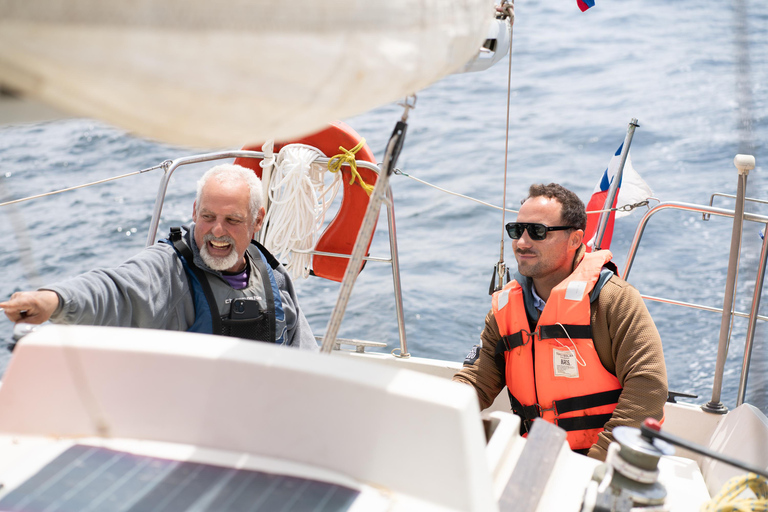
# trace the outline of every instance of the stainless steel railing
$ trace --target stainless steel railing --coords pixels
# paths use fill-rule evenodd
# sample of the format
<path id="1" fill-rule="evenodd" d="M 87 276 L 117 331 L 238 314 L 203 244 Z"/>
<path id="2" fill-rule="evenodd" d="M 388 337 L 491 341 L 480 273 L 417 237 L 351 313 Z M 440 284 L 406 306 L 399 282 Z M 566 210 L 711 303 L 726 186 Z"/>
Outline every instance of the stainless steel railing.
<path id="1" fill-rule="evenodd" d="M 734 210 L 677 202 L 663 202 L 647 212 L 639 223 L 628 252 L 626 270 L 623 278 L 628 279 L 641 240 L 646 226 L 651 218 L 660 211 L 672 209 L 702 213 L 705 221 L 712 215 L 734 218 L 723 308 L 717 308 L 643 295 L 644 299 L 721 313 L 721 325 L 712 397 L 709 403 L 702 407 L 705 411 L 724 414 L 727 410 L 720 401 L 725 362 L 727 354 L 730 328 L 733 317 L 737 316 L 749 318 L 737 402 L 740 406 L 745 400 L 747 381 L 757 320 L 767 321 L 767 317 L 758 315 L 768 256 L 768 232 L 764 238 L 757 273 L 751 310 L 748 314 L 734 311 L 733 302 L 737 282 L 738 264 L 740 253 L 743 221 L 759 222 L 765 225 L 768 231 L 768 217 L 745 212 L 744 207 L 745 201 L 763 202 L 763 201 L 745 198 L 746 178 L 750 170 L 754 168 L 754 158 L 748 155 L 737 155 L 734 161 L 739 173 L 738 191 Z"/>

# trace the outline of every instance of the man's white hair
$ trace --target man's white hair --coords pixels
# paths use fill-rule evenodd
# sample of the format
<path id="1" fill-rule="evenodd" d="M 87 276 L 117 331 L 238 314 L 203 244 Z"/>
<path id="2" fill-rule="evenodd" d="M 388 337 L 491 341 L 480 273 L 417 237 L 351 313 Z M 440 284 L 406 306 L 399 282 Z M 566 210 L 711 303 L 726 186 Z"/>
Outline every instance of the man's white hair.
<path id="1" fill-rule="evenodd" d="M 250 221 L 253 222 L 262 206 L 262 186 L 261 181 L 257 176 L 253 170 L 238 165 L 230 164 L 221 164 L 211 168 L 201 177 L 197 183 L 196 205 L 200 205 L 202 191 L 208 180 L 213 178 L 220 183 L 229 183 L 243 181 L 248 185 L 250 192 L 249 211 Z"/>

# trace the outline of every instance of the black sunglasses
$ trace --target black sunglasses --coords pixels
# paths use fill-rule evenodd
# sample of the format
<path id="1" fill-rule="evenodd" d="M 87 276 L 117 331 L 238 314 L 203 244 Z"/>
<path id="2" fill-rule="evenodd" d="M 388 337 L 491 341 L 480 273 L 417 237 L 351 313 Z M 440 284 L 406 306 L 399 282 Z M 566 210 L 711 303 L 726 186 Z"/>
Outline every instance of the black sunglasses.
<path id="1" fill-rule="evenodd" d="M 511 222 L 506 224 L 506 230 L 510 237 L 515 240 L 520 239 L 520 238 L 526 229 L 532 241 L 533 240 L 540 241 L 545 239 L 549 231 L 554 231 L 572 229 L 577 229 L 572 226 L 555 226 L 551 227 L 538 223 L 525 223 Z"/>

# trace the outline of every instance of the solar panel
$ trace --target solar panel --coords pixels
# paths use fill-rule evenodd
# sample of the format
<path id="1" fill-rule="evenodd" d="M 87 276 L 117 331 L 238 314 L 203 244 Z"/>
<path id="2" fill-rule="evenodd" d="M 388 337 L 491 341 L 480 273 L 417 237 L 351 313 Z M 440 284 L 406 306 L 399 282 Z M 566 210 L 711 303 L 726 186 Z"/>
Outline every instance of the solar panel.
<path id="1" fill-rule="evenodd" d="M 349 510 L 360 491 L 343 486 L 315 480 L 251 470 L 236 469 L 195 462 L 179 461 L 139 455 L 98 447 L 75 445 L 65 451 L 17 488 L 0 500 L 0 512 L 90 512 L 147 512 L 151 511 L 220 512 L 248 511 L 253 512 L 293 511 L 338 512 Z"/>

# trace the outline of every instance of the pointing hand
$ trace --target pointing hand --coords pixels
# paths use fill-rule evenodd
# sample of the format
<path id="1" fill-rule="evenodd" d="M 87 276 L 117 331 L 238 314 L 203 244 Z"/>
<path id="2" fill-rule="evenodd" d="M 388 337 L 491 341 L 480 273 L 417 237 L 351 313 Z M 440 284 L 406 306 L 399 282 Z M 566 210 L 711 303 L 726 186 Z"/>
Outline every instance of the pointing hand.
<path id="1" fill-rule="evenodd" d="M 48 320 L 59 305 L 59 298 L 57 293 L 49 290 L 39 290 L 41 291 L 21 292 L 14 293 L 8 301 L 0 303 L 0 306 L 10 320 L 16 323 L 21 322 L 35 324 L 40 324 Z"/>

